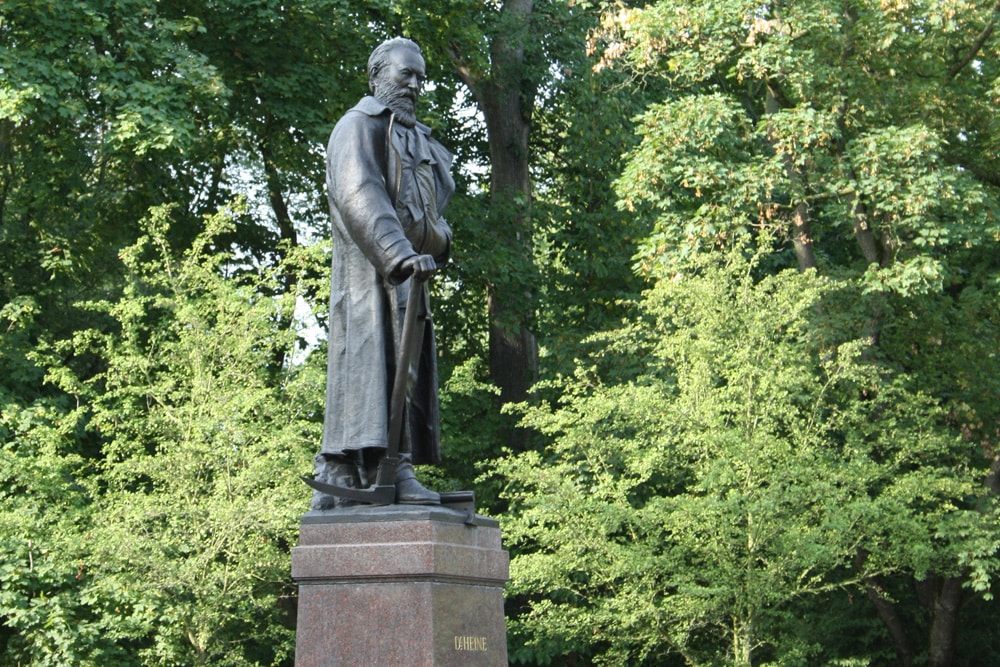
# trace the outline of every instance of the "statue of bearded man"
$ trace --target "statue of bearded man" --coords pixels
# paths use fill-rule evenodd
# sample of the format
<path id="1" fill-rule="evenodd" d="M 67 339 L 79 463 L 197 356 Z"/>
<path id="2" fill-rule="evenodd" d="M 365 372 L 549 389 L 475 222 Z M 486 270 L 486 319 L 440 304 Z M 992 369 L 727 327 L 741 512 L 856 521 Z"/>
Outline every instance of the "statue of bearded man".
<path id="1" fill-rule="evenodd" d="M 322 447 L 316 458 L 316 480 L 341 487 L 366 488 L 374 482 L 376 470 L 387 449 L 392 386 L 409 289 L 421 289 L 419 324 L 421 343 L 409 371 L 409 390 L 396 479 L 396 503 L 439 505 L 440 495 L 423 487 L 415 477 L 413 465 L 440 461 L 440 441 L 435 340 L 424 281 L 450 260 L 451 230 L 441 214 L 456 187 L 450 173 L 452 155 L 430 136 L 430 128 L 416 121 L 415 109 L 425 75 L 425 63 L 419 48 L 411 39 L 395 38 L 376 47 L 368 62 L 370 92 L 335 125 L 328 144 L 326 177 L 333 232 L 333 249 L 326 403 Z M 324 510 L 356 502 L 315 491 L 311 508 Z"/>

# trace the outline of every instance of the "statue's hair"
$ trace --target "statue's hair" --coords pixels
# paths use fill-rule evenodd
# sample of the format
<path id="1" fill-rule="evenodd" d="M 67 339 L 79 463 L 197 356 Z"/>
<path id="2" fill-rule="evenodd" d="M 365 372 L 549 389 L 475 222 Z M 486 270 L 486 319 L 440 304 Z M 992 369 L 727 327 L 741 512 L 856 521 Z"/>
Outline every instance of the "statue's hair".
<path id="1" fill-rule="evenodd" d="M 367 67 L 369 86 L 374 92 L 373 84 L 379 72 L 388 62 L 388 54 L 396 48 L 409 48 L 414 50 L 417 54 L 422 56 L 422 52 L 416 42 L 407 38 L 397 37 L 385 41 L 374 49 L 368 60 Z"/>

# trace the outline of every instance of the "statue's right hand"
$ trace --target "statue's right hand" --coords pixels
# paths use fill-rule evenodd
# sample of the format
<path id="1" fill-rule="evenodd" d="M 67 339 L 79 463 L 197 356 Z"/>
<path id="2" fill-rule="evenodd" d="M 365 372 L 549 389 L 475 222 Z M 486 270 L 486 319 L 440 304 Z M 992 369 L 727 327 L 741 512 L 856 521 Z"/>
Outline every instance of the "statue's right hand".
<path id="1" fill-rule="evenodd" d="M 412 276 L 419 281 L 425 281 L 431 277 L 438 269 L 437 263 L 433 256 L 424 254 L 425 255 L 416 255 L 403 261 L 400 267 L 400 271 L 403 275 Z"/>

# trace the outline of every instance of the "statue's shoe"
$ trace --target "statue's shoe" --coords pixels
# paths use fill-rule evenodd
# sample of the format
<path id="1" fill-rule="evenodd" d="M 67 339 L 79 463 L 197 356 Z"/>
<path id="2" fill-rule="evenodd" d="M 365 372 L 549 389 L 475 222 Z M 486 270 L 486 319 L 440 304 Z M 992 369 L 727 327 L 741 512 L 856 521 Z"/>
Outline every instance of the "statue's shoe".
<path id="1" fill-rule="evenodd" d="M 360 483 L 358 468 L 353 463 L 334 460 L 328 460 L 322 455 L 317 455 L 315 462 L 315 479 L 323 483 L 344 488 L 360 488 Z M 315 490 L 311 500 L 311 510 L 326 510 L 354 506 L 360 504 L 358 501 L 328 494 Z"/>
<path id="2" fill-rule="evenodd" d="M 440 494 L 427 489 L 416 479 L 412 464 L 406 461 L 402 461 L 397 468 L 396 483 L 396 502 L 400 504 L 433 505 L 440 505 L 441 501 Z"/>

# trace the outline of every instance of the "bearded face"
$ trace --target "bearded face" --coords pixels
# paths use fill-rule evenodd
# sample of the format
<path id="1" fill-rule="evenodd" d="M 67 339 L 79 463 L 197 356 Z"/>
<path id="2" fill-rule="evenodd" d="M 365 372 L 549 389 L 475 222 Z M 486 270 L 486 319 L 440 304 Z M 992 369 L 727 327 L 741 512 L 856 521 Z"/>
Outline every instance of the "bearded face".
<path id="1" fill-rule="evenodd" d="M 415 113 L 416 104 L 425 74 L 425 66 L 422 56 L 415 50 L 403 47 L 397 47 L 388 53 L 384 65 L 380 67 L 372 82 L 374 96 L 393 110 L 398 121 L 411 128 L 416 122 Z"/>
<path id="2" fill-rule="evenodd" d="M 377 75 L 375 83 L 375 97 L 391 109 L 399 122 L 408 127 L 413 127 L 416 120 L 415 114 L 417 94 L 406 87 L 396 84 L 384 69 Z"/>

